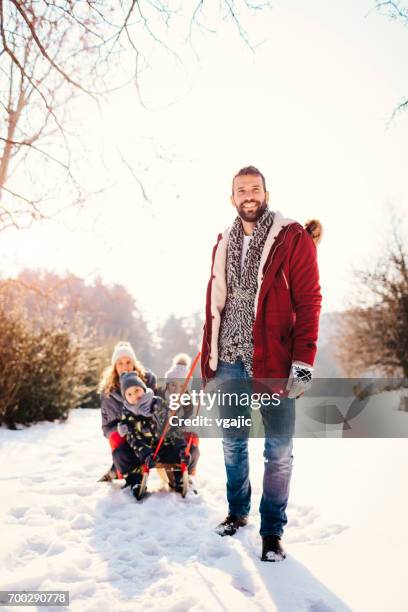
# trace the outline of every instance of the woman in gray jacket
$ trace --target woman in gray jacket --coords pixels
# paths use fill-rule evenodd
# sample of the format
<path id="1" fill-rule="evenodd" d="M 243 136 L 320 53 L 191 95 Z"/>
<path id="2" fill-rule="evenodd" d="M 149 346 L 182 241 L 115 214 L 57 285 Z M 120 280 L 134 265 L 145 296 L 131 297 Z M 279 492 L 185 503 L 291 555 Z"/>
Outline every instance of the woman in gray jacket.
<path id="1" fill-rule="evenodd" d="M 139 362 L 131 345 L 127 342 L 120 342 L 115 346 L 112 356 L 111 363 L 103 372 L 98 389 L 101 395 L 101 413 L 103 434 L 109 441 L 112 451 L 113 466 L 101 477 L 100 481 L 110 481 L 117 478 L 119 473 L 127 473 L 132 470 L 135 459 L 135 455 L 127 443 L 125 438 L 121 438 L 117 431 L 117 425 L 121 418 L 123 407 L 123 399 L 121 394 L 119 381 L 121 373 L 135 371 L 145 384 L 155 392 L 157 380 L 153 372 L 147 369 Z"/>

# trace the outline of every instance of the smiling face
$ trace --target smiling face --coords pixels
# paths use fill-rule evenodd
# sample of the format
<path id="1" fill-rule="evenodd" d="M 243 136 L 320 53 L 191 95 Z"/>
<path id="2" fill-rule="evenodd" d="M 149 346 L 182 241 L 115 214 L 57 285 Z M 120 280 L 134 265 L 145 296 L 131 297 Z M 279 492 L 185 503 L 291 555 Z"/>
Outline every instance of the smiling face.
<path id="1" fill-rule="evenodd" d="M 269 193 L 264 189 L 262 177 L 260 176 L 248 174 L 249 175 L 239 175 L 235 177 L 233 184 L 233 192 L 230 200 L 236 209 L 238 214 L 243 221 L 251 223 L 256 223 L 266 209 L 269 198 Z"/>
<path id="2" fill-rule="evenodd" d="M 137 386 L 133 386 L 126 389 L 125 393 L 125 397 L 127 401 L 130 405 L 132 405 L 136 404 L 143 395 L 144 391 L 141 387 Z"/>
<path id="3" fill-rule="evenodd" d="M 122 373 L 126 372 L 130 372 L 134 370 L 134 364 L 132 359 L 128 357 L 122 357 L 117 360 L 115 365 L 118 376 L 120 377 Z"/>

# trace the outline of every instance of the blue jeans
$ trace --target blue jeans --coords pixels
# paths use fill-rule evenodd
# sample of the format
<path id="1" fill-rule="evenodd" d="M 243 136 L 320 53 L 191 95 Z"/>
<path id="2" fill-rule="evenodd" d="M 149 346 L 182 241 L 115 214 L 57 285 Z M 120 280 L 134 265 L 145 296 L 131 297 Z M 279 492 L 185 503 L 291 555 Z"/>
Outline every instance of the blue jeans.
<path id="1" fill-rule="evenodd" d="M 281 403 L 277 412 L 270 407 L 262 407 L 260 411 L 265 431 L 263 493 L 259 509 L 261 517 L 260 534 L 264 536 L 274 534 L 282 537 L 284 528 L 287 523 L 286 509 L 288 501 L 293 459 L 293 434 L 295 421 L 295 399 L 281 398 Z M 248 436 L 235 436 L 225 435 L 222 439 L 227 480 L 227 497 L 230 514 L 245 516 L 249 514 L 251 502 L 251 486 L 249 476 L 248 443 Z M 240 392 L 245 388 L 247 393 L 251 393 L 251 381 L 242 361 L 236 361 L 233 365 L 223 361 L 219 361 L 215 382 L 225 383 L 221 387 L 226 390 L 225 381 L 231 381 L 230 390 L 238 387 Z M 276 418 L 279 422 L 278 430 L 284 423 L 284 435 L 276 435 Z"/>

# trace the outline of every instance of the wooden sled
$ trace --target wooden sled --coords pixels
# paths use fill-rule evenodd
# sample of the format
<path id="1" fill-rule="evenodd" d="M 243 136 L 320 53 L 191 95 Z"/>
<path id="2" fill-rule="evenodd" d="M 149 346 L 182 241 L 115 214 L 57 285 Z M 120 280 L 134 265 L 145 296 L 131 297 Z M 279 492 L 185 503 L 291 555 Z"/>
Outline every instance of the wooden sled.
<path id="1" fill-rule="evenodd" d="M 187 494 L 189 486 L 188 473 L 186 464 L 172 464 L 158 463 L 151 469 L 155 469 L 159 470 L 159 476 L 164 480 L 165 476 L 167 482 L 170 486 L 174 485 L 174 470 L 179 468 L 182 473 L 182 489 L 181 494 L 184 499 Z M 148 469 L 144 467 L 141 485 L 137 497 L 138 500 L 142 499 L 146 492 L 149 473 Z"/>

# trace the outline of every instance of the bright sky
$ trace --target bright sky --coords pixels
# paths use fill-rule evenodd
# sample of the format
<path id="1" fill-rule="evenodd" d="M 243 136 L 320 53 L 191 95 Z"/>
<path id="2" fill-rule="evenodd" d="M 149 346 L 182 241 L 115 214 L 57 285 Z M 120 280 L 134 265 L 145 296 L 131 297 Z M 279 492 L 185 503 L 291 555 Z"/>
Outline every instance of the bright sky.
<path id="1" fill-rule="evenodd" d="M 147 317 L 153 321 L 172 314 L 185 315 L 203 309 L 212 247 L 218 233 L 235 219 L 229 199 L 232 175 L 243 165 L 256 164 L 266 176 L 271 208 L 303 222 L 312 217 L 320 218 L 326 234 L 318 250 L 325 312 L 345 307 L 353 292 L 351 269 L 375 260 L 388 236 L 390 206 L 403 215 L 408 203 L 407 159 L 408 115 L 401 114 L 387 127 L 392 110 L 408 92 L 408 77 L 405 59 L 408 55 L 408 29 L 374 12 L 366 15 L 373 4 L 370 0 L 310 0 L 275 1 L 273 10 L 261 13 L 248 24 L 251 43 L 261 43 L 252 54 L 231 26 L 222 25 L 217 36 L 196 36 L 199 63 L 187 47 L 182 71 L 169 60 L 146 74 L 141 84 L 143 96 L 156 110 L 147 112 L 139 107 L 134 89 L 119 92 L 105 105 L 101 113 L 84 101 L 82 109 L 87 135 L 105 158 L 106 171 L 89 167 L 89 174 L 95 185 L 110 176 L 114 187 L 89 204 L 77 220 L 68 218 L 67 227 L 52 222 L 21 233 L 12 231 L 1 237 L 0 250 L 3 274 L 11 274 L 23 267 L 46 267 L 60 271 L 68 270 L 91 279 L 98 273 L 107 281 L 126 284 Z M 154 205 L 145 204 L 126 166 L 118 164 L 118 147 L 138 172 Z M 169 159 L 155 159 L 151 136 L 160 151 L 167 150 Z"/>

